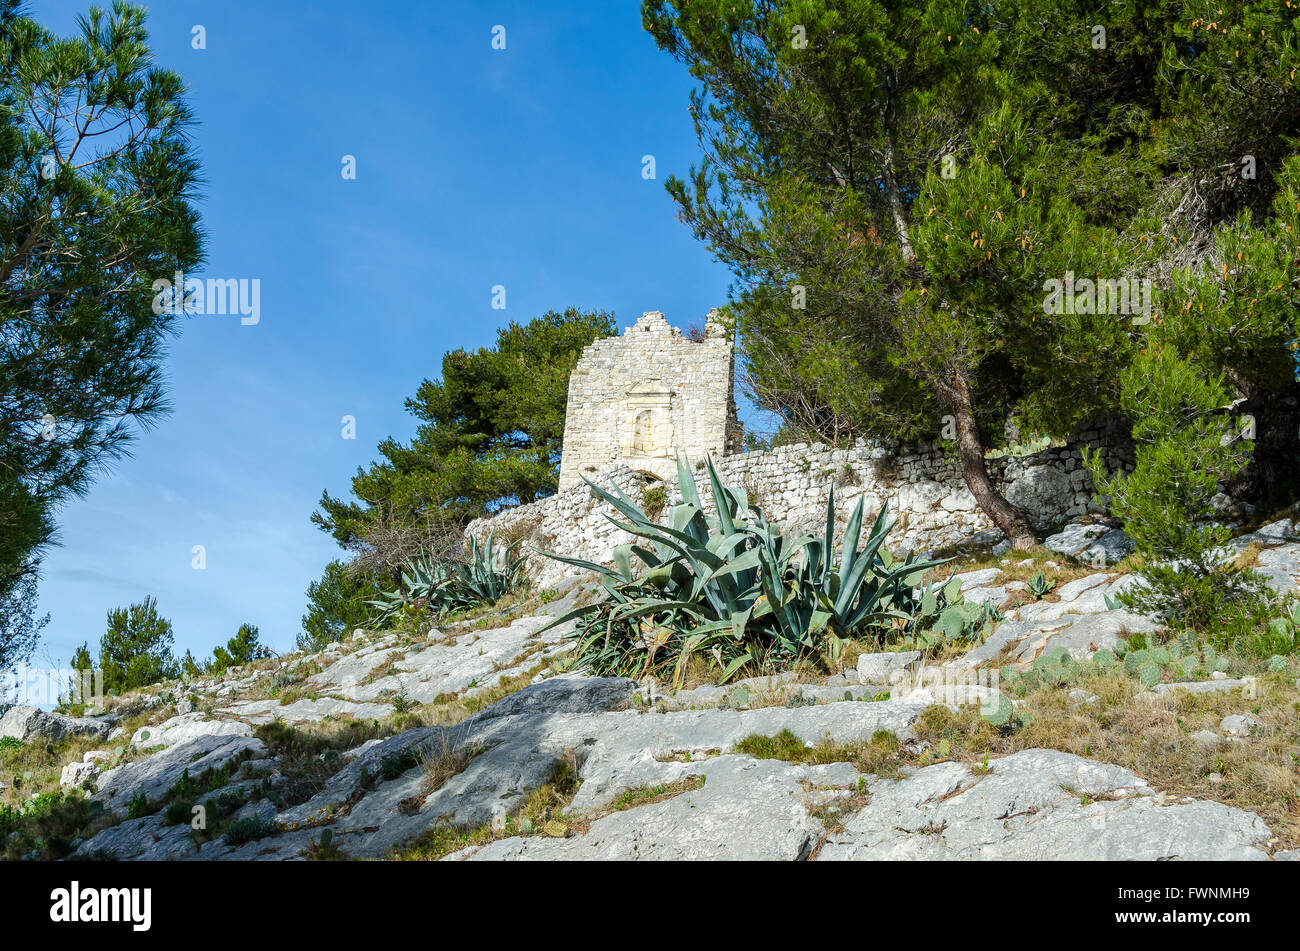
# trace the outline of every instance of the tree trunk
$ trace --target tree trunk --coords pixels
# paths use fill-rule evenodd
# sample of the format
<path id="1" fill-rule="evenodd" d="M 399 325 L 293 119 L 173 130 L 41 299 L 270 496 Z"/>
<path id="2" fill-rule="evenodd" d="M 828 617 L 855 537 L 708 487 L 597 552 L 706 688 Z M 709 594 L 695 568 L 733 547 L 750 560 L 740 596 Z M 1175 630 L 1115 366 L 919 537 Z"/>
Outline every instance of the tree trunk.
<path id="1" fill-rule="evenodd" d="M 905 263 L 909 268 L 916 264 L 916 254 L 911 242 L 907 223 L 902 204 L 901 191 L 894 165 L 895 159 L 893 142 L 891 137 L 886 143 L 883 167 L 885 190 L 891 216 Z"/>
<path id="2" fill-rule="evenodd" d="M 1026 550 L 1036 547 L 1039 541 L 1027 516 L 1010 503 L 997 489 L 988 473 L 984 453 L 984 447 L 968 384 L 964 378 L 958 377 L 950 394 L 953 398 L 951 406 L 955 420 L 964 479 L 977 503 L 998 529 L 1003 532 L 1013 549 Z"/>

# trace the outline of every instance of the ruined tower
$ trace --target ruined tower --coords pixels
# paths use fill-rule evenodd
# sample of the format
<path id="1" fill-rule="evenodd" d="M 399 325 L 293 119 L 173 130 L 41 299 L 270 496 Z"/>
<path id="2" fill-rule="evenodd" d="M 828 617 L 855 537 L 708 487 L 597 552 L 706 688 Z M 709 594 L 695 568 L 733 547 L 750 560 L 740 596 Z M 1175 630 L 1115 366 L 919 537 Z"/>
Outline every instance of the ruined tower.
<path id="1" fill-rule="evenodd" d="M 561 492 L 618 462 L 663 479 L 671 479 L 676 473 L 676 454 L 682 452 L 695 462 L 708 454 L 719 457 L 740 450 L 741 431 L 734 396 L 734 350 L 732 337 L 716 318 L 716 311 L 709 312 L 703 340 L 694 340 L 669 325 L 661 312 L 647 312 L 621 336 L 599 339 L 585 349 L 570 379 L 559 485 Z"/>

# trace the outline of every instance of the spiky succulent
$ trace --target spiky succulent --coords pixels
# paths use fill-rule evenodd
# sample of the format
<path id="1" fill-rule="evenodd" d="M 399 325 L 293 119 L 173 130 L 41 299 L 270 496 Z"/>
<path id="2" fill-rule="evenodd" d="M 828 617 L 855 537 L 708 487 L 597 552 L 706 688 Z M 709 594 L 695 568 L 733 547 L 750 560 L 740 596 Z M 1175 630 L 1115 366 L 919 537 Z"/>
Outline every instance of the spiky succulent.
<path id="1" fill-rule="evenodd" d="M 748 664 L 778 667 L 824 647 L 834 659 L 848 636 L 882 637 L 888 632 L 911 632 L 921 617 L 951 607 L 949 590 L 917 589 L 925 573 L 945 562 L 892 558 L 883 546 L 891 525 L 885 505 L 862 542 L 864 499 L 859 498 L 846 524 L 840 546 L 835 546 L 835 499 L 833 487 L 827 503 L 825 532 L 819 537 L 792 537 L 767 521 L 759 507 L 750 503 L 745 490 L 723 486 L 711 460 L 705 460 L 715 514 L 707 515 L 686 459 L 678 458 L 678 485 L 684 502 L 670 509 L 663 523 L 656 522 L 615 486 L 607 490 L 587 480 L 592 492 L 617 512 L 609 521 L 638 540 L 615 549 L 612 567 L 546 552 L 545 556 L 594 572 L 608 597 L 567 613 L 549 626 L 575 619 L 578 664 L 597 673 L 637 676 L 668 671 L 679 681 L 691 656 L 703 656 L 719 667 L 724 681 Z"/>

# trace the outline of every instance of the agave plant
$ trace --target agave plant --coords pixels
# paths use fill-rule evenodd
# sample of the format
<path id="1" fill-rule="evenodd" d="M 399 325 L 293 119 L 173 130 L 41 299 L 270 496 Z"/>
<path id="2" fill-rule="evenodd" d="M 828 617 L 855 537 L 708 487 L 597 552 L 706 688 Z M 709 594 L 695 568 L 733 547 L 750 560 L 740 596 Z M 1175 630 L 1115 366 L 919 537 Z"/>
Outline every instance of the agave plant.
<path id="1" fill-rule="evenodd" d="M 1047 579 L 1042 569 L 1039 569 L 1026 583 L 1028 591 L 1033 595 L 1035 599 L 1040 600 L 1055 588 L 1055 582 Z"/>
<path id="2" fill-rule="evenodd" d="M 518 588 L 523 579 L 522 570 L 526 560 L 516 555 L 522 540 L 518 540 L 501 550 L 499 559 L 494 550 L 494 535 L 490 530 L 481 549 L 476 538 L 470 538 L 471 551 L 469 559 L 463 564 L 457 566 L 459 592 L 469 600 L 479 603 L 488 603 L 497 600 Z"/>
<path id="3" fill-rule="evenodd" d="M 673 666 L 673 680 L 678 683 L 691 656 L 704 652 L 721 669 L 723 682 L 747 664 L 778 665 L 825 646 L 835 658 L 846 635 L 876 634 L 913 621 L 921 607 L 912 590 L 923 574 L 943 561 L 892 560 L 882 546 L 890 530 L 885 506 L 859 549 L 864 501 L 859 499 L 848 522 L 837 556 L 834 544 L 834 493 L 828 499 L 825 535 L 792 538 L 766 521 L 760 508 L 749 503 L 745 490 L 723 486 L 710 459 L 705 461 L 716 515 L 708 517 L 686 460 L 678 458 L 678 477 L 683 503 L 670 509 L 665 525 L 657 523 L 615 486 L 608 491 L 587 480 L 591 490 L 623 516 L 610 521 L 642 542 L 617 547 L 612 567 L 542 551 L 543 555 L 596 573 L 607 599 L 572 610 L 547 627 L 576 619 L 577 656 L 581 665 L 600 673 L 640 676 Z"/>
<path id="4" fill-rule="evenodd" d="M 482 547 L 472 537 L 470 556 L 466 562 L 446 560 L 432 560 L 419 556 L 407 562 L 401 576 L 401 585 L 397 591 L 382 592 L 379 599 L 365 602 L 377 609 L 376 626 L 385 626 L 397 614 L 405 608 L 426 608 L 437 616 L 454 610 L 490 603 L 517 589 L 521 583 L 524 559 L 517 557 L 518 541 L 502 549 L 494 549 L 494 534 L 490 531 Z"/>
<path id="5" fill-rule="evenodd" d="M 386 626 L 402 609 L 410 607 L 427 607 L 436 612 L 447 608 L 453 603 L 454 597 L 451 588 L 456 569 L 452 563 L 443 561 L 432 561 L 423 556 L 417 556 L 407 562 L 401 574 L 400 588 L 391 592 L 381 592 L 379 599 L 365 602 L 378 610 L 374 623 L 378 626 Z"/>

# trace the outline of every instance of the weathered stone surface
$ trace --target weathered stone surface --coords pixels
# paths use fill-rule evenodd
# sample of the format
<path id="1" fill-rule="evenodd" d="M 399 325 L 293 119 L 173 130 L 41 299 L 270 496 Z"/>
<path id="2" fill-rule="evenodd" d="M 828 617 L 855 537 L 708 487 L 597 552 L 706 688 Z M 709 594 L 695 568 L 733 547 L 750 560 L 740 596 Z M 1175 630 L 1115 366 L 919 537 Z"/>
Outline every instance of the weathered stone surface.
<path id="1" fill-rule="evenodd" d="M 952 663 L 952 668 L 964 670 L 999 659 L 1021 665 L 1030 663 L 1047 650 L 1063 646 L 1074 657 L 1082 659 L 1101 649 L 1112 649 L 1120 637 L 1138 633 L 1148 633 L 1157 629 L 1157 624 L 1144 617 L 1121 609 L 1098 614 L 1081 614 L 1050 612 L 1046 618 L 1040 617 L 1027 620 L 1010 620 L 1000 623 L 983 643 Z M 1103 589 L 1094 588 L 1073 602 L 1066 602 L 1063 607 L 1078 606 L 1080 599 Z"/>
<path id="2" fill-rule="evenodd" d="M 1300 545 L 1290 544 L 1258 552 L 1257 565 L 1262 568 L 1278 569 L 1292 576 L 1300 575 Z"/>
<path id="3" fill-rule="evenodd" d="M 131 798 L 142 793 L 149 802 L 156 801 L 175 785 L 186 771 L 195 778 L 207 770 L 221 766 L 235 759 L 265 754 L 266 748 L 261 741 L 251 737 L 207 735 L 180 743 L 150 757 L 108 770 L 97 781 L 97 793 L 91 798 L 105 803 L 108 808 L 124 812 Z"/>
<path id="4" fill-rule="evenodd" d="M 1292 520 L 1288 518 L 1270 523 L 1252 533 L 1255 538 L 1266 544 L 1280 544 L 1297 540 L 1297 533 Z"/>
<path id="5" fill-rule="evenodd" d="M 1082 659 L 1101 649 L 1112 649 L 1118 639 L 1136 633 L 1150 633 L 1157 629 L 1157 624 L 1144 617 L 1122 609 L 1099 614 L 1087 614 L 1076 617 L 1069 617 L 1069 625 L 1047 640 L 1046 648 L 1065 647 L 1074 657 Z M 1066 616 L 1059 620 L 1067 620 Z"/>
<path id="6" fill-rule="evenodd" d="M 1220 724 L 1220 730 L 1231 736 L 1249 736 L 1260 729 L 1260 722 L 1255 718 L 1249 715 L 1231 715 L 1223 718 Z"/>
<path id="7" fill-rule="evenodd" d="M 1072 523 L 1067 525 L 1059 532 L 1046 538 L 1043 543 L 1044 548 L 1069 556 L 1077 556 L 1109 531 L 1105 525 Z"/>
<path id="8" fill-rule="evenodd" d="M 102 767 L 98 762 L 74 761 L 63 767 L 60 777 L 60 785 L 65 788 L 72 787 L 80 787 L 93 780 L 102 772 Z"/>
<path id="9" fill-rule="evenodd" d="M 188 742 L 202 736 L 252 736 L 253 728 L 246 723 L 230 720 L 212 720 L 199 713 L 189 713 L 174 717 L 156 726 L 143 727 L 136 731 L 130 742 L 141 748 L 166 747 Z"/>
<path id="10" fill-rule="evenodd" d="M 883 685 L 890 683 L 890 676 L 896 671 L 903 670 L 918 663 L 922 657 L 919 651 L 904 651 L 863 654 L 858 656 L 856 668 L 861 683 Z"/>
<path id="11" fill-rule="evenodd" d="M 83 857 L 98 853 L 119 860 L 158 861 L 192 858 L 198 854 L 198 848 L 192 839 L 190 826 L 186 823 L 168 826 L 159 814 L 135 820 L 128 820 L 101 831 L 81 845 L 73 857 Z"/>
<path id="12" fill-rule="evenodd" d="M 1144 781 L 1129 771 L 1056 751 L 1028 750 L 989 762 L 991 775 L 978 776 L 959 763 L 945 763 L 923 769 L 902 780 L 877 780 L 870 785 L 871 803 L 845 824 L 842 832 L 832 834 L 818 856 L 820 860 L 997 859 L 1030 860 L 1059 859 L 1110 860 L 1220 860 L 1265 859 L 1269 831 L 1257 816 L 1213 802 L 1169 803 L 1152 792 Z M 1094 800 L 1084 806 L 1081 796 Z"/>
<path id="13" fill-rule="evenodd" d="M 560 839 L 539 836 L 504 839 L 456 856 L 476 860 L 799 860 L 807 858 L 822 832 L 822 823 L 809 812 L 809 794 L 804 785 L 853 787 L 860 775 L 850 765 L 800 766 L 771 760 L 761 761 L 745 756 L 723 756 L 694 766 L 689 775 L 704 776 L 706 785 L 659 803 L 612 814 L 596 821 L 586 834 Z"/>
<path id="14" fill-rule="evenodd" d="M 963 592 L 965 600 L 973 604 L 987 603 L 996 607 L 1005 602 L 1009 594 L 1009 588 L 1003 586 L 976 587 Z"/>
<path id="15" fill-rule="evenodd" d="M 1059 597 L 1061 601 L 1073 601 L 1085 592 L 1107 584 L 1108 576 L 1103 573 L 1099 573 L 1086 576 L 1063 584 L 1055 592 Z"/>
<path id="16" fill-rule="evenodd" d="M 968 589 L 988 585 L 995 581 L 1002 573 L 999 568 L 989 568 L 953 575 L 962 585 L 963 593 Z"/>
<path id="17" fill-rule="evenodd" d="M 395 708 L 391 704 L 357 702 L 328 697 L 313 699 L 302 699 L 283 705 L 276 699 L 238 702 L 222 708 L 222 712 L 239 717 L 253 724 L 264 724 L 280 718 L 288 723 L 305 723 L 318 722 L 328 717 L 344 717 L 380 719 L 393 713 Z"/>
<path id="18" fill-rule="evenodd" d="M 1151 689 L 1157 693 L 1168 694 L 1177 690 L 1181 690 L 1193 693 L 1226 692 L 1237 690 L 1246 690 L 1254 687 L 1254 681 L 1249 679 L 1213 679 L 1205 681 L 1170 683 L 1161 683 L 1154 685 Z"/>
<path id="19" fill-rule="evenodd" d="M 414 703 L 429 703 L 439 696 L 455 694 L 470 688 L 487 689 L 506 677 L 520 673 L 553 651 L 538 650 L 534 656 L 520 665 L 512 666 L 517 658 L 532 649 L 549 647 L 563 642 L 573 627 L 570 623 L 539 636 L 537 631 L 553 619 L 548 614 L 520 618 L 504 627 L 462 633 L 451 642 L 437 642 L 403 655 L 396 649 L 384 649 L 358 659 L 346 658 L 309 679 L 308 683 L 322 691 L 355 701 L 372 702 L 401 693 Z M 370 680 L 379 668 L 393 663 L 395 672 Z M 373 712 L 353 715 L 374 716 Z"/>
<path id="20" fill-rule="evenodd" d="M 626 678 L 587 678 L 569 675 L 557 677 L 538 683 L 505 698 L 470 718 L 468 722 L 479 723 L 500 717 L 585 714 L 624 710 L 629 709 L 636 682 Z"/>
<path id="21" fill-rule="evenodd" d="M 114 718 L 77 718 L 58 713 L 44 711 L 32 706 L 14 705 L 0 719 L 0 737 L 14 738 L 24 742 L 42 741 L 47 742 L 57 741 L 69 736 L 91 736 L 103 739 L 110 733 L 116 722 Z"/>
<path id="22" fill-rule="evenodd" d="M 1201 730 L 1192 734 L 1190 738 L 1195 745 L 1203 749 L 1212 750 L 1223 744 L 1224 741 L 1222 736 L 1214 731 L 1210 730 Z"/>
<path id="23" fill-rule="evenodd" d="M 1131 538 L 1121 529 L 1114 529 L 1099 537 L 1095 542 L 1084 549 L 1077 557 L 1087 564 L 1099 566 L 1115 564 L 1134 552 L 1135 545 Z"/>
<path id="24" fill-rule="evenodd" d="M 1029 467 L 1008 485 L 1005 492 L 1007 500 L 1022 509 L 1039 522 L 1044 522 L 1061 514 L 1072 494 L 1072 488 L 1068 474 L 1053 466 L 1040 465 Z"/>

